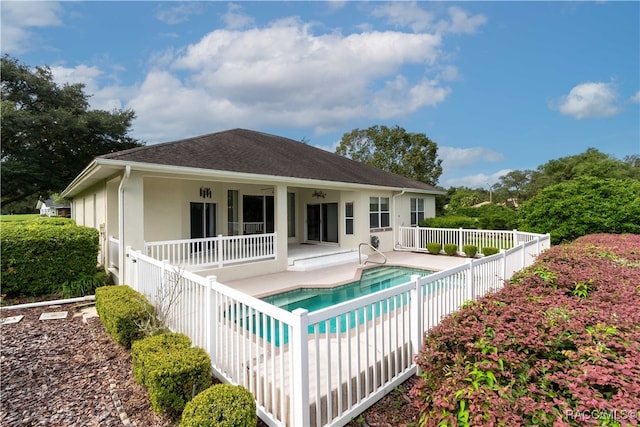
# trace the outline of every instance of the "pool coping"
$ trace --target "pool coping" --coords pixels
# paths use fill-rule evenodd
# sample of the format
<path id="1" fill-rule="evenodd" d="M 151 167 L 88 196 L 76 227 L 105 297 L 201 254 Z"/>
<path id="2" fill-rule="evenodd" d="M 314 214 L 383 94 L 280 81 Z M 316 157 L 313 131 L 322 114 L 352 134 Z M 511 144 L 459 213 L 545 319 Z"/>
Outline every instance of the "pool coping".
<path id="1" fill-rule="evenodd" d="M 300 288 L 330 288 L 340 286 L 360 279 L 363 270 L 379 266 L 370 261 L 381 261 L 382 257 L 378 258 L 371 256 L 368 264 L 363 265 L 355 262 L 309 271 L 287 271 L 226 282 L 226 285 L 257 298 L 261 298 Z M 470 262 L 468 258 L 457 256 L 437 255 L 408 251 L 394 251 L 385 253 L 387 260 L 386 266 L 393 266 L 423 269 L 437 272 Z"/>

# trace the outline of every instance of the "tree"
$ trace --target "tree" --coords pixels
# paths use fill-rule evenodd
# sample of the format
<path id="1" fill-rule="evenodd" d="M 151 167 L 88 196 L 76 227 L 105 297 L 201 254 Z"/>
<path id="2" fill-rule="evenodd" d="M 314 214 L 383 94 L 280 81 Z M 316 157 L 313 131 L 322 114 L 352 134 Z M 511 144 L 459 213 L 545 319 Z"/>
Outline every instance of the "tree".
<path id="1" fill-rule="evenodd" d="M 631 179 L 601 178 L 589 176 L 580 177 L 545 188 L 520 208 L 520 229 L 540 233 L 550 233 L 553 244 L 568 242 L 586 234 L 605 233 L 640 233 L 640 180 Z"/>
<path id="2" fill-rule="evenodd" d="M 624 179 L 629 178 L 640 180 L 640 161 L 637 155 L 626 156 L 623 160 L 619 160 L 594 148 L 589 148 L 583 153 L 552 160 L 540 166 L 535 170 L 513 171 L 501 177 L 496 189 L 497 198 L 502 199 L 506 197 L 517 198 L 519 202 L 523 202 L 531 198 L 544 188 L 583 176 L 591 176 L 599 178 L 611 178 Z"/>
<path id="3" fill-rule="evenodd" d="M 1 107 L 2 123 L 1 132 L 2 146 L 1 150 L 2 210 L 6 212 L 13 210 L 26 200 L 32 200 L 33 207 L 38 197 L 47 197 L 52 193 L 62 191 L 95 156 L 144 145 L 128 135 L 135 113 L 130 110 L 116 110 L 109 112 L 102 110 L 89 110 L 88 96 L 83 92 L 84 84 L 65 84 L 61 86 L 55 83 L 50 68 L 46 67 L 31 68 L 6 55 L 1 58 Z"/>
<path id="4" fill-rule="evenodd" d="M 404 129 L 397 126 L 390 128 L 383 126 L 373 126 L 367 129 L 355 129 L 349 133 L 344 134 L 335 153 L 383 170 L 407 177 L 432 185 L 436 185 L 442 172 L 441 160 L 437 158 L 437 144 L 423 134 L 417 133 L 409 133 Z"/>

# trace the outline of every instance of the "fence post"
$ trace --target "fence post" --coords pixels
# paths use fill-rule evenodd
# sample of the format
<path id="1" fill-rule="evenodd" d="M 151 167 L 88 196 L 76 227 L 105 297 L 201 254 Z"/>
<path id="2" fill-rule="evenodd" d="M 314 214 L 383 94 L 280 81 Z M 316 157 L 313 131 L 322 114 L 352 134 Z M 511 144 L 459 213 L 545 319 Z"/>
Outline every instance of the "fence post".
<path id="1" fill-rule="evenodd" d="M 501 270 L 502 288 L 504 285 L 504 281 L 508 280 L 507 279 L 507 274 L 506 269 L 507 265 L 506 260 L 506 252 L 505 248 L 500 250 L 501 258 Z"/>
<path id="2" fill-rule="evenodd" d="M 417 225 L 414 230 L 414 248 L 417 252 L 420 248 L 421 249 L 419 244 L 420 240 L 420 229 Z"/>
<path id="3" fill-rule="evenodd" d="M 411 291 L 411 309 L 410 330 L 414 332 L 411 337 L 412 352 L 412 356 L 418 354 L 423 345 L 424 333 L 427 332 L 423 330 L 423 313 L 424 307 L 423 296 L 419 282 L 421 275 L 411 275 L 411 281 L 414 285 Z"/>
<path id="4" fill-rule="evenodd" d="M 291 326 L 291 337 L 292 362 L 291 397 L 292 401 L 290 406 L 293 411 L 293 419 L 292 425 L 297 426 L 310 426 L 309 380 L 309 360 L 308 337 L 308 330 L 309 322 L 307 309 L 299 308 L 292 312 L 295 320 Z"/>
<path id="5" fill-rule="evenodd" d="M 458 235 L 458 253 L 463 253 L 463 229 L 461 228 L 459 228 Z"/>
<path id="6" fill-rule="evenodd" d="M 222 235 L 220 234 L 217 236 L 218 240 L 218 267 L 221 268 L 223 267 L 226 250 L 226 245 Z"/>
<path id="7" fill-rule="evenodd" d="M 474 290 L 474 263 L 473 259 L 471 259 L 467 262 L 469 263 L 468 278 L 467 282 L 468 284 L 468 297 L 467 299 L 471 301 L 474 300 L 475 293 Z"/>
<path id="8" fill-rule="evenodd" d="M 215 322 L 217 318 L 217 305 L 215 302 L 215 297 L 214 286 L 217 281 L 217 275 L 206 276 L 207 283 L 206 290 L 206 314 L 205 319 L 206 323 L 205 330 L 207 335 L 206 340 L 207 351 L 211 358 L 213 364 L 216 365 L 215 361 L 214 346 L 216 342 L 216 326 Z"/>
<path id="9" fill-rule="evenodd" d="M 513 229 L 512 231 L 513 247 L 517 246 L 518 244 L 518 231 L 517 229 Z"/>

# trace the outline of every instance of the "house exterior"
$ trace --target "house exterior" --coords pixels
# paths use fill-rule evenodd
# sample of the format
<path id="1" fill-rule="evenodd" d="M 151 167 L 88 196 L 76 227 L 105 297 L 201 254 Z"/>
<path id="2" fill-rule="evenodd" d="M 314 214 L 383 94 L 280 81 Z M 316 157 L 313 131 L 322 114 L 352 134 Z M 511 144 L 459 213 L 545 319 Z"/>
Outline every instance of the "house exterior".
<path id="1" fill-rule="evenodd" d="M 36 209 L 39 210 L 40 215 L 52 217 L 52 216 L 71 217 L 70 206 L 65 203 L 56 203 L 53 198 L 49 198 L 45 200 L 40 200 L 37 202 Z"/>
<path id="2" fill-rule="evenodd" d="M 446 192 L 427 184 L 389 173 L 291 139 L 244 129 L 235 129 L 112 153 L 95 158 L 61 194 L 71 201 L 73 217 L 78 225 L 93 227 L 101 231 L 101 264 L 123 266 L 126 246 L 141 251 L 147 242 L 274 233 L 277 251 L 274 259 L 248 264 L 208 270 L 206 274 L 216 274 L 224 281 L 287 270 L 287 250 L 295 244 L 317 244 L 357 250 L 360 243 L 378 241 L 380 251 L 392 251 L 398 242 L 397 229 L 401 226 L 415 225 L 421 219 L 435 216 L 435 196 Z M 118 246 L 118 251 L 108 251 L 109 242 Z M 124 272 L 116 272 L 123 282 Z"/>

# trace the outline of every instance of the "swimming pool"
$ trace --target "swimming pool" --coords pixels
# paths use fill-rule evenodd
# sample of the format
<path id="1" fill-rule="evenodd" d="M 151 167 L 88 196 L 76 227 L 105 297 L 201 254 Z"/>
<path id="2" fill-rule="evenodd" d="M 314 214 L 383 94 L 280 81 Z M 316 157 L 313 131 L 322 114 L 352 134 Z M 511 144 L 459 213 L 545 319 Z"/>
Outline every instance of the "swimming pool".
<path id="1" fill-rule="evenodd" d="M 409 282 L 412 275 L 426 276 L 434 272 L 426 270 L 394 266 L 385 266 L 367 269 L 363 271 L 360 280 L 331 288 L 302 288 L 261 298 L 266 302 L 291 312 L 298 308 L 305 308 L 310 312 L 315 311 L 395 286 Z M 378 317 L 382 314 L 395 309 L 407 303 L 406 295 L 397 297 L 385 305 L 381 304 L 370 305 L 318 324 L 309 326 L 308 332 L 312 334 L 317 332 L 323 334 L 327 332 L 331 333 L 344 332 L 368 321 Z M 288 343 L 288 328 L 283 331 L 283 343 L 280 337 L 280 321 L 275 321 L 273 325 L 269 322 L 265 322 L 259 317 L 250 322 L 242 322 L 245 326 L 252 325 L 251 329 L 269 342 L 275 341 L 275 346 Z"/>
<path id="2" fill-rule="evenodd" d="M 298 308 L 303 308 L 311 312 L 395 286 L 409 282 L 412 275 L 419 275 L 424 276 L 432 273 L 432 271 L 394 266 L 384 266 L 363 270 L 360 280 L 332 288 L 302 288 L 262 298 L 262 300 L 291 312 Z"/>

